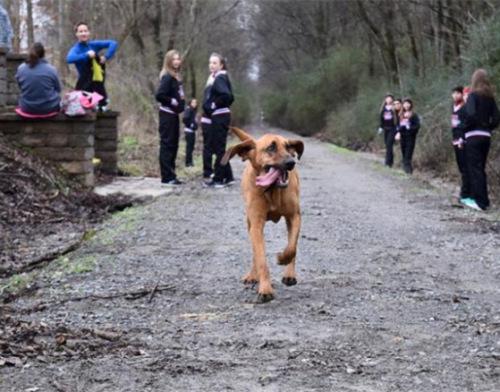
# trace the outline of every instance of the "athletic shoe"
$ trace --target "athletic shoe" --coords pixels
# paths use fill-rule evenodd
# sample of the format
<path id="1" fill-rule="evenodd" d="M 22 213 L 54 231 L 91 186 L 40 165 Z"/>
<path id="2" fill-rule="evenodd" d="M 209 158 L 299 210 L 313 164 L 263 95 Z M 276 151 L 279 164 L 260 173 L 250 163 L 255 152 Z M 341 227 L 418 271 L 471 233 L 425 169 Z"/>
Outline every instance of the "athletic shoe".
<path id="1" fill-rule="evenodd" d="M 236 182 L 233 178 L 232 180 L 226 181 L 224 184 L 227 186 L 231 186 L 235 184 Z"/>
<path id="2" fill-rule="evenodd" d="M 464 199 L 464 203 L 463 204 L 468 207 L 475 210 L 482 211 L 482 209 L 477 205 L 476 201 L 470 198 L 466 198 L 468 199 Z"/>
<path id="3" fill-rule="evenodd" d="M 213 188 L 218 189 L 225 188 L 226 186 L 226 184 L 219 182 L 215 181 L 212 179 L 211 181 L 205 182 L 202 184 L 204 188 Z"/>
<path id="4" fill-rule="evenodd" d="M 177 186 L 182 185 L 185 183 L 177 179 L 174 179 L 167 182 L 162 182 L 161 185 L 163 187 L 173 187 Z"/>

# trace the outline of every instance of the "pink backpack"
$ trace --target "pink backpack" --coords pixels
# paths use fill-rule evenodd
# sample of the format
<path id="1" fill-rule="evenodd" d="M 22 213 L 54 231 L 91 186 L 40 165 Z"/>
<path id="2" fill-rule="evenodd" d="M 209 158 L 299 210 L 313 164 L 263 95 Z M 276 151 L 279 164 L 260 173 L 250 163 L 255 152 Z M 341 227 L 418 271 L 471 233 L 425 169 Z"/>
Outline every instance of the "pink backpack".
<path id="1" fill-rule="evenodd" d="M 95 92 L 91 92 L 93 93 L 78 90 L 74 90 L 64 94 L 62 101 L 62 110 L 64 114 L 71 117 L 76 116 L 81 116 L 86 114 L 86 110 L 92 110 L 96 108 L 99 102 L 103 97 L 99 94 Z"/>

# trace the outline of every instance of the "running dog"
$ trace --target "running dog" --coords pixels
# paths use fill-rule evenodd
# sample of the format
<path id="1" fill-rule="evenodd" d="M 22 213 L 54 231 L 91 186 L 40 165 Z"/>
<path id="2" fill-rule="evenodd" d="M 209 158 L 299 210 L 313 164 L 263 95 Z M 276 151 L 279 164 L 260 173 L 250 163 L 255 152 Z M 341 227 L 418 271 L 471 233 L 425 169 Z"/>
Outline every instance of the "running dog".
<path id="1" fill-rule="evenodd" d="M 285 285 L 290 286 L 297 284 L 295 268 L 295 260 L 301 221 L 301 216 L 299 198 L 299 177 L 295 167 L 296 163 L 295 156 L 300 159 L 304 150 L 304 143 L 299 140 L 291 140 L 275 134 L 266 134 L 257 140 L 239 128 L 231 127 L 231 129 L 241 142 L 227 150 L 221 163 L 226 164 L 234 155 L 239 155 L 244 161 L 248 161 L 242 175 L 241 186 L 246 208 L 247 224 L 253 252 L 253 260 L 251 270 L 242 278 L 245 284 L 259 284 L 257 301 L 261 303 L 268 302 L 274 298 L 265 252 L 264 228 L 266 221 L 272 220 L 276 224 L 283 216 L 286 221 L 288 233 L 288 243 L 284 251 L 277 254 L 278 264 L 286 266 L 282 280 Z"/>

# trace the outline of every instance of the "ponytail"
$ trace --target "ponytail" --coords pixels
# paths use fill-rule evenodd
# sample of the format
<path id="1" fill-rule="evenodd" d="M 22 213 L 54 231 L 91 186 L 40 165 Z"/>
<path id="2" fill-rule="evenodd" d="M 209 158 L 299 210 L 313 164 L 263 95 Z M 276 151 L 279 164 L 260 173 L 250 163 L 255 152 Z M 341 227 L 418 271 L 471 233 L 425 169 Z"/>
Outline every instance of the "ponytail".
<path id="1" fill-rule="evenodd" d="M 25 63 L 28 63 L 30 67 L 31 68 L 35 67 L 38 63 L 40 59 L 44 58 L 45 54 L 45 50 L 42 44 L 38 42 L 37 42 L 32 45 L 32 46 L 29 51 L 28 58 Z"/>

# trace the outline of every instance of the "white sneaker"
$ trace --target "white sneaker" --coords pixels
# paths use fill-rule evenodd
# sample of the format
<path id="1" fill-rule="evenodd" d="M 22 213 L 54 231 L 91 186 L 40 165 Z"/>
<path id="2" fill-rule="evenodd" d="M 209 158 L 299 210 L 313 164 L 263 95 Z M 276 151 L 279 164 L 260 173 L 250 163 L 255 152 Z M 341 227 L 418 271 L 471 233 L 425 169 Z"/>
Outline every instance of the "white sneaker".
<path id="1" fill-rule="evenodd" d="M 475 210 L 482 211 L 482 209 L 477 205 L 476 201 L 470 198 L 466 198 L 468 199 L 462 199 L 463 201 L 462 203 L 466 206 L 470 208 Z"/>

